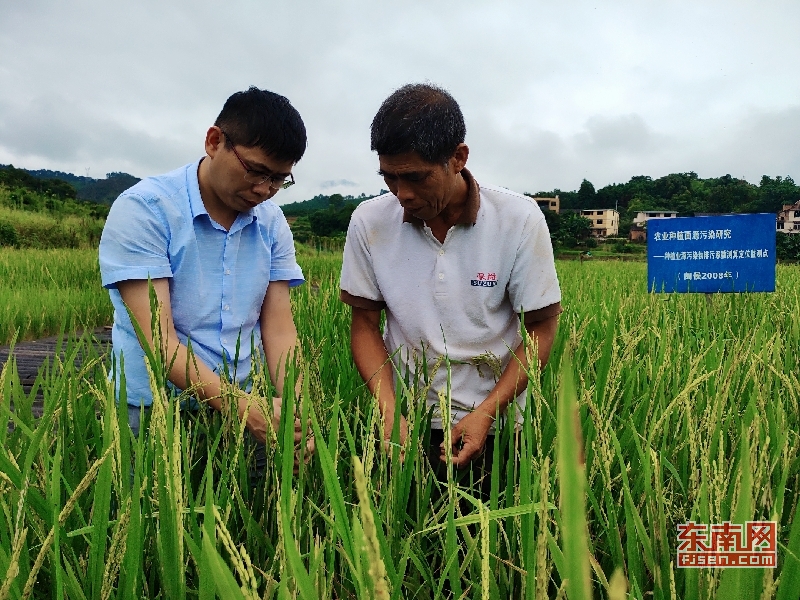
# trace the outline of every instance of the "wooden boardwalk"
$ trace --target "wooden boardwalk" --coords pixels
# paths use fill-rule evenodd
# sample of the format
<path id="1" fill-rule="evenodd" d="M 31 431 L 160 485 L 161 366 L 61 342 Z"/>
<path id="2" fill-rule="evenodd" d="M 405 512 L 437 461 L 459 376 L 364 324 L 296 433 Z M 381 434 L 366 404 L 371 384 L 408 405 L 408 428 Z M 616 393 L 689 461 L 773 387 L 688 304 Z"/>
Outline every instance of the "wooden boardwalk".
<path id="1" fill-rule="evenodd" d="M 61 358 L 64 359 L 64 343 L 57 335 L 37 340 L 17 343 L 13 350 L 13 357 L 15 358 L 20 381 L 25 391 L 29 393 L 43 365 L 47 362 L 51 364 L 61 340 Z M 111 333 L 110 328 L 98 328 L 93 331 L 93 341 L 98 354 L 105 354 L 109 352 L 111 347 Z M 0 371 L 4 367 L 9 357 L 9 346 L 0 346 Z M 76 366 L 80 366 L 82 358 L 79 354 L 76 360 Z"/>

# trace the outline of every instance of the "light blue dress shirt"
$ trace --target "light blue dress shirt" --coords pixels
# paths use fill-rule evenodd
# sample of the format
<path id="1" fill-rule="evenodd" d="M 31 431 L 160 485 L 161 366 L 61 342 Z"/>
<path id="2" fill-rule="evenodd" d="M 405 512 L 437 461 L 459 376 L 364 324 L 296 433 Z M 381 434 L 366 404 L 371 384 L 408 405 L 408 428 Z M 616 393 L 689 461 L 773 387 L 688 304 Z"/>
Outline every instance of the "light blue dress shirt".
<path id="1" fill-rule="evenodd" d="M 128 404 L 150 406 L 152 399 L 143 353 L 116 285 L 123 280 L 169 278 L 172 314 L 178 338 L 185 345 L 190 338 L 195 356 L 218 374 L 227 360 L 229 374 L 234 375 L 237 339 L 240 343 L 234 378 L 243 385 L 250 372 L 251 348 L 261 351 L 260 310 L 270 281 L 289 281 L 290 287 L 304 283 L 303 274 L 296 261 L 292 235 L 281 209 L 269 200 L 248 211 L 239 214 L 229 231 L 211 219 L 199 194 L 198 161 L 163 175 L 145 179 L 123 193 L 112 205 L 101 237 L 99 255 L 103 287 L 108 288 L 114 309 L 113 349 L 118 365 L 123 354 Z"/>

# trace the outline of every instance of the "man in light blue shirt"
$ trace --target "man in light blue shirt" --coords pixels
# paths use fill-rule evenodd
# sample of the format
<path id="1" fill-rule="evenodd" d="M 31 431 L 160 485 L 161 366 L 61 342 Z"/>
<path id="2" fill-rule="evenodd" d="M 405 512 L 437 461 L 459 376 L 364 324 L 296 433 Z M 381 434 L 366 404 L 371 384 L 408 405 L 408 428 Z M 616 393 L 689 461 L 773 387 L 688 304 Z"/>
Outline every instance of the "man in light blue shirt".
<path id="1" fill-rule="evenodd" d="M 250 373 L 252 348 L 264 352 L 271 379 L 280 396 L 283 391 L 285 361 L 297 347 L 297 335 L 290 306 L 289 289 L 304 282 L 303 274 L 296 261 L 292 235 L 282 211 L 270 199 L 280 190 L 295 183 L 291 171 L 306 149 L 306 131 L 300 115 L 285 97 L 253 87 L 230 96 L 205 139 L 205 158 L 163 175 L 146 179 L 121 194 L 112 207 L 100 241 L 100 263 L 103 285 L 108 289 L 115 310 L 112 342 L 118 365 L 124 355 L 127 400 L 132 424 L 138 429 L 138 406 L 150 406 L 153 401 L 143 352 L 125 307 L 129 308 L 152 345 L 149 278 L 161 305 L 160 326 L 168 357 L 176 357 L 167 377 L 179 390 L 192 389 L 196 398 L 218 410 L 221 406 L 221 376 L 230 377 L 242 386 Z M 256 441 L 265 442 L 268 427 L 262 401 L 242 395 L 238 410 Z M 273 407 L 279 415 L 280 398 L 274 398 Z M 245 414 L 249 400 L 256 404 Z"/>

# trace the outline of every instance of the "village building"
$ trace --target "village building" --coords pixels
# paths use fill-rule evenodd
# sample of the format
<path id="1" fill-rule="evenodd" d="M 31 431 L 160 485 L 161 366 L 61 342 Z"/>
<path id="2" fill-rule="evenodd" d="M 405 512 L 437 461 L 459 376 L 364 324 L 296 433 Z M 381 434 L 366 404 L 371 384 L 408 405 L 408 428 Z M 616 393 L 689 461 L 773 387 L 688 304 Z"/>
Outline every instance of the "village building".
<path id="1" fill-rule="evenodd" d="M 629 240 L 633 242 L 646 242 L 647 238 L 647 229 L 643 226 L 637 225 L 633 224 L 635 225 L 631 225 L 629 233 Z"/>
<path id="2" fill-rule="evenodd" d="M 619 212 L 613 209 L 586 209 L 580 211 L 580 215 L 591 221 L 591 236 L 594 238 L 603 238 L 616 236 L 619 231 Z"/>
<path id="3" fill-rule="evenodd" d="M 643 211 L 637 213 L 636 217 L 633 220 L 633 224 L 642 227 L 646 227 L 646 223 L 649 219 L 658 218 L 676 218 L 679 213 L 672 211 Z"/>
<path id="4" fill-rule="evenodd" d="M 783 205 L 782 210 L 777 213 L 777 231 L 790 234 L 795 234 L 800 233 L 800 200 L 798 202 L 792 205 Z"/>
<path id="5" fill-rule="evenodd" d="M 560 199 L 558 195 L 554 197 L 538 197 L 534 198 L 541 210 L 549 210 L 554 212 L 558 214 L 560 211 Z"/>

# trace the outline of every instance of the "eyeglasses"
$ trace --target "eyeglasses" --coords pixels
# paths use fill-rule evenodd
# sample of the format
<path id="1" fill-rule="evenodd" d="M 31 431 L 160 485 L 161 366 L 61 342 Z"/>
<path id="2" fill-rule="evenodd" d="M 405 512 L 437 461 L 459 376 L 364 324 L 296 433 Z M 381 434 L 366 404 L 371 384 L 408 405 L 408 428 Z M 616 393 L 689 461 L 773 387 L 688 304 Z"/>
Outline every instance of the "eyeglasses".
<path id="1" fill-rule="evenodd" d="M 244 180 L 254 185 L 261 185 L 269 180 L 269 187 L 276 190 L 281 189 L 286 189 L 296 183 L 292 174 L 284 175 L 269 175 L 262 172 L 251 169 L 247 165 L 239 155 L 235 148 L 234 142 L 229 135 L 220 129 L 230 143 L 231 149 L 245 171 Z"/>

